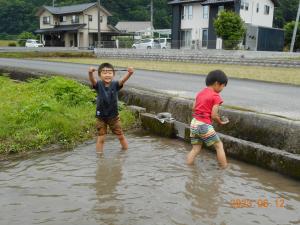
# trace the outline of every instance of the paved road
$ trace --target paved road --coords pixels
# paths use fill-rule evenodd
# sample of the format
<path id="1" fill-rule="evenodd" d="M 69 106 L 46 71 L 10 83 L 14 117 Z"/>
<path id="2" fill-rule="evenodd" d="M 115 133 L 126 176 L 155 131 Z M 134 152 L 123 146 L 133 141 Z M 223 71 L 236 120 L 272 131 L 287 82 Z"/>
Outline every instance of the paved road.
<path id="1" fill-rule="evenodd" d="M 224 100 L 224 105 L 236 106 L 257 111 L 260 112 L 282 116 L 298 120 L 300 120 L 300 87 L 287 85 L 245 80 L 231 79 L 230 80 L 227 86 L 221 94 Z M 176 94 L 182 97 L 194 98 L 196 93 L 205 86 L 204 82 L 205 78 L 204 76 L 149 71 L 141 70 L 137 70 L 134 76 L 128 81 L 128 85 L 134 87 L 140 87 L 154 90 L 162 92 Z M 0 58 L 0 67 L 7 66 L 9 67 L 22 68 L 55 74 L 61 74 L 85 80 L 87 79 L 87 73 L 88 65 L 78 64 L 49 62 L 34 60 L 30 60 L 8 59 Z M 117 74 L 116 78 L 120 77 L 122 74 Z"/>

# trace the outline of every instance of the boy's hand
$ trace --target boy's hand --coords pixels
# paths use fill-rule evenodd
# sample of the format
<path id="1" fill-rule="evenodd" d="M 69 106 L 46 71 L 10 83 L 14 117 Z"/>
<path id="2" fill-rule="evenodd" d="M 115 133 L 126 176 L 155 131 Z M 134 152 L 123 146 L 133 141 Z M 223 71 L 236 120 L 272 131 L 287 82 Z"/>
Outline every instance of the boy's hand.
<path id="1" fill-rule="evenodd" d="M 220 123 L 221 125 L 225 125 L 229 123 L 229 119 L 225 116 L 221 116 L 220 121 L 221 119 Z"/>
<path id="2" fill-rule="evenodd" d="M 225 125 L 229 123 L 229 119 L 228 121 L 221 121 L 220 123 L 221 125 Z"/>
<path id="3" fill-rule="evenodd" d="M 128 69 L 127 70 L 129 75 L 131 75 L 135 72 L 134 71 L 133 67 L 128 67 Z"/>
<path id="4" fill-rule="evenodd" d="M 89 68 L 88 72 L 91 73 L 95 72 L 97 70 L 93 67 L 89 67 Z"/>

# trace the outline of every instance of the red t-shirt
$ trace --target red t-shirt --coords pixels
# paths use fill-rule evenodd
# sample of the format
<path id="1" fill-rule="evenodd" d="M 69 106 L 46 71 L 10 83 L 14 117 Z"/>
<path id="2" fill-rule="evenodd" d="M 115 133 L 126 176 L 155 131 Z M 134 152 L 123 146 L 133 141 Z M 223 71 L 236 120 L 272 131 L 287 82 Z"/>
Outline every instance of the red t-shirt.
<path id="1" fill-rule="evenodd" d="M 195 104 L 195 110 L 193 114 L 193 117 L 198 120 L 208 124 L 212 124 L 211 113 L 212 113 L 212 109 L 214 105 L 219 105 L 223 103 L 223 101 L 219 94 L 212 89 L 210 88 L 205 88 L 197 94 Z"/>

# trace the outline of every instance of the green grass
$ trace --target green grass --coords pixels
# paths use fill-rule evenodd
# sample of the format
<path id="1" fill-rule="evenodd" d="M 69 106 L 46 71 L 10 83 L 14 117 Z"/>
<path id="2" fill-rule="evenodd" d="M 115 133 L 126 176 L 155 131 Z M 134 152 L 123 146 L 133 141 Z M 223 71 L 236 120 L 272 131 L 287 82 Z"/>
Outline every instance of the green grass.
<path id="1" fill-rule="evenodd" d="M 0 152 L 1 154 L 34 150 L 39 150 L 51 144 L 60 144 L 66 148 L 74 147 L 77 144 L 94 136 L 95 132 L 94 128 L 95 120 L 95 106 L 93 102 L 95 98 L 95 93 L 88 87 L 73 80 L 57 77 L 34 79 L 27 82 L 15 82 L 5 76 L 0 76 L 0 106 L 1 110 L 0 119 Z M 120 114 L 121 120 L 125 129 L 134 123 L 134 116 L 127 110 L 125 106 L 120 106 Z"/>
<path id="2" fill-rule="evenodd" d="M 16 43 L 17 47 L 18 46 L 17 42 L 13 40 L 0 40 L 0 47 L 6 47 L 10 44 L 8 43 Z"/>
<path id="3" fill-rule="evenodd" d="M 29 52 L 0 52 L 0 58 L 31 58 L 50 57 L 70 57 L 74 58 L 79 57 L 85 57 L 93 58 L 95 57 L 93 53 L 91 52 L 44 52 L 33 51 Z"/>

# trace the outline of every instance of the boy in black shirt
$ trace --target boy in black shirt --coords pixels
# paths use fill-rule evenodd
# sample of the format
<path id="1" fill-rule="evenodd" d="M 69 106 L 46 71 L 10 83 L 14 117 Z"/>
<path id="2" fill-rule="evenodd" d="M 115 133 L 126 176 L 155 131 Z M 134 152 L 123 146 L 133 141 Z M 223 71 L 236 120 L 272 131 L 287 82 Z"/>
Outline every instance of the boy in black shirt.
<path id="1" fill-rule="evenodd" d="M 121 80 L 117 81 L 113 80 L 115 73 L 114 67 L 108 63 L 104 63 L 99 66 L 98 73 L 100 80 L 97 81 L 94 76 L 95 68 L 91 67 L 88 69 L 89 75 L 89 79 L 93 87 L 97 92 L 97 101 L 96 116 L 97 120 L 96 125 L 98 132 L 98 136 L 96 145 L 96 149 L 97 153 L 103 153 L 103 147 L 105 139 L 107 132 L 107 125 L 109 126 L 113 133 L 117 135 L 123 150 L 128 150 L 128 144 L 123 132 L 121 126 L 120 120 L 118 114 L 118 91 L 122 88 L 124 84 L 130 77 L 134 71 L 132 67 L 127 68 L 127 72 Z"/>

